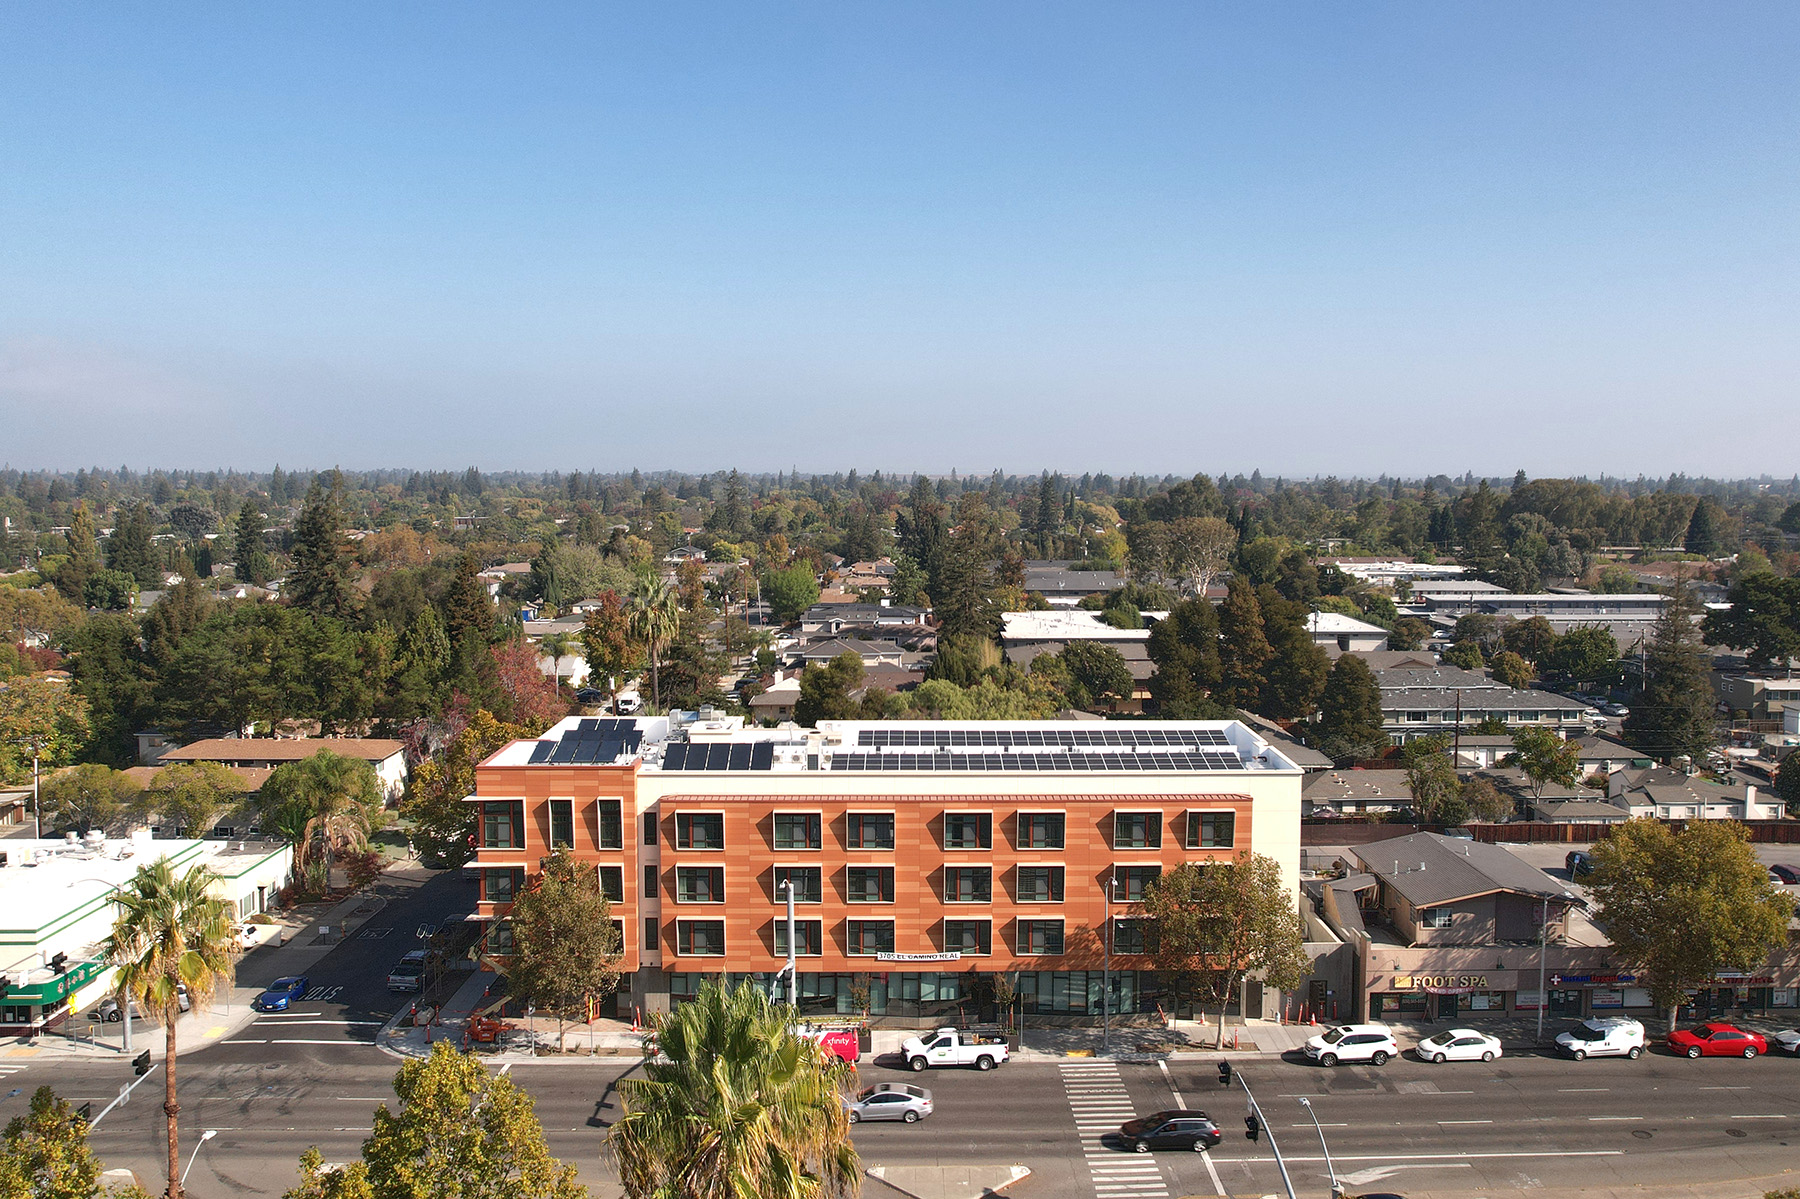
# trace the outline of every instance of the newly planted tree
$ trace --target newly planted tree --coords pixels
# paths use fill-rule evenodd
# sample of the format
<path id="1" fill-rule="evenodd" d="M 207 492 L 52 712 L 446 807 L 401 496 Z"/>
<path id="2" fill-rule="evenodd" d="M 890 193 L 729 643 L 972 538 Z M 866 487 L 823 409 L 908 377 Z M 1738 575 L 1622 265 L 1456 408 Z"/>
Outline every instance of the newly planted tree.
<path id="1" fill-rule="evenodd" d="M 601 892 L 596 871 L 560 849 L 543 861 L 540 872 L 532 876 L 514 903 L 511 918 L 515 948 L 507 969 L 509 994 L 557 1017 L 560 1049 L 567 1021 L 585 1019 L 589 1004 L 613 993 L 619 983 L 620 935 L 613 925 L 608 898 Z"/>

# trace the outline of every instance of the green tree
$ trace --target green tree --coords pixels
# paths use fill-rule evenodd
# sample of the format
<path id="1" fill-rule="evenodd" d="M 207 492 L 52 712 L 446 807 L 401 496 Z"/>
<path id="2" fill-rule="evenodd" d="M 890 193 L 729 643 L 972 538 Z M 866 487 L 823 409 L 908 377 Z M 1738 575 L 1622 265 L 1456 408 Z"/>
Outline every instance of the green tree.
<path id="1" fill-rule="evenodd" d="M 119 767 L 134 765 L 137 759 L 136 732 L 152 725 L 151 687 L 137 620 L 125 615 L 95 616 L 67 634 L 63 645 L 71 657 L 74 677 L 73 694 L 87 704 L 89 733 L 82 754 L 85 759 Z M 0 771 L 4 770 L 6 740 L 0 736 Z M 72 689 L 58 687 L 59 697 Z"/>
<path id="2" fill-rule="evenodd" d="M 56 569 L 53 576 L 55 587 L 69 602 L 85 605 L 86 586 L 90 578 L 103 568 L 97 544 L 97 532 L 93 516 L 86 503 L 77 503 L 72 513 L 70 531 L 67 535 L 68 557 Z"/>
<path id="3" fill-rule="evenodd" d="M 1468 809 L 1470 818 L 1491 823 L 1509 820 L 1516 814 L 1517 808 L 1516 802 L 1487 779 L 1476 777 L 1461 786 L 1461 799 Z"/>
<path id="4" fill-rule="evenodd" d="M 366 849 L 369 834 L 382 818 L 383 794 L 373 766 L 366 760 L 339 755 L 323 748 L 310 757 L 278 766 L 263 786 L 259 801 L 271 824 L 291 831 L 297 824 L 300 834 L 295 843 L 296 870 L 304 872 L 314 853 L 322 853 L 327 888 L 334 849 Z"/>
<path id="5" fill-rule="evenodd" d="M 434 868 L 457 868 L 474 858 L 477 806 L 463 801 L 475 791 L 475 765 L 513 740 L 537 736 L 544 729 L 502 723 L 486 710 L 477 710 L 441 753 L 420 764 L 412 773 L 399 812 L 411 823 L 411 840 L 423 863 Z"/>
<path id="6" fill-rule="evenodd" d="M 1743 824 L 1720 821 L 1693 821 L 1679 832 L 1654 819 L 1641 818 L 1619 826 L 1593 849 L 1595 872 L 1588 886 L 1597 906 L 1597 921 L 1608 931 L 1617 961 L 1635 968 L 1657 1006 L 1667 1011 L 1672 1032 L 1684 993 L 1727 971 L 1755 971 L 1763 966 L 1771 952 L 1785 943 L 1795 901 L 1770 883 L 1766 866 L 1756 857 Z"/>
<path id="7" fill-rule="evenodd" d="M 652 705 L 660 709 L 662 705 L 659 666 L 663 650 L 679 636 L 683 624 L 679 593 L 664 579 L 651 571 L 643 571 L 638 577 L 632 597 L 630 616 L 632 634 L 646 649 L 652 680 Z"/>
<path id="8" fill-rule="evenodd" d="M 293 565 L 282 593 L 289 603 L 315 614 L 350 620 L 357 606 L 350 561 L 341 531 L 342 519 L 336 488 L 327 491 L 316 479 L 308 490 L 294 530 Z"/>
<path id="9" fill-rule="evenodd" d="M 632 632 L 630 611 L 624 599 L 615 590 L 600 593 L 598 607 L 589 609 L 585 615 L 581 637 L 593 685 L 606 681 L 609 686 L 623 682 L 641 668 L 644 650 Z"/>
<path id="10" fill-rule="evenodd" d="M 1451 755 L 1450 738 L 1442 735 L 1411 739 L 1401 749 L 1401 759 L 1405 764 L 1406 778 L 1415 813 L 1426 822 L 1453 828 L 1466 822 L 1468 810 Z"/>
<path id="11" fill-rule="evenodd" d="M 244 800 L 244 790 L 239 778 L 223 765 L 213 762 L 195 762 L 167 766 L 158 770 L 143 790 L 142 808 L 158 813 L 162 824 L 188 830 L 189 836 L 201 836 L 217 822 L 219 817 Z"/>
<path id="12" fill-rule="evenodd" d="M 1507 650 L 1495 656 L 1490 666 L 1491 675 L 1495 680 L 1515 689 L 1523 689 L 1528 687 L 1534 676 L 1531 667 L 1525 658 L 1517 653 Z"/>
<path id="13" fill-rule="evenodd" d="M 113 569 L 96 570 L 88 576 L 82 594 L 84 602 L 90 607 L 106 611 L 123 611 L 131 608 L 140 589 L 137 579 L 129 572 Z"/>
<path id="14" fill-rule="evenodd" d="M 1562 634 L 1551 648 L 1539 661 L 1539 666 L 1545 673 L 1573 680 L 1588 681 L 1598 679 L 1616 670 L 1618 647 L 1610 629 L 1600 626 L 1578 626 Z"/>
<path id="15" fill-rule="evenodd" d="M 1184 997 L 1206 998 L 1219 1007 L 1217 1048 L 1222 1048 L 1226 1008 L 1250 974 L 1259 974 L 1265 986 L 1283 991 L 1299 987 L 1311 971 L 1304 949 L 1304 931 L 1295 896 L 1283 882 L 1278 864 L 1267 856 L 1243 852 L 1234 860 L 1200 864 L 1185 862 L 1165 872 L 1146 887 L 1143 910 L 1156 930 L 1155 960 L 1159 970 L 1173 979 Z"/>
<path id="16" fill-rule="evenodd" d="M 1199 598 L 1179 602 L 1151 630 L 1146 646 L 1148 656 L 1157 667 L 1148 687 L 1162 717 L 1173 719 L 1231 718 L 1236 710 L 1212 698 L 1212 690 L 1219 685 L 1221 672 L 1218 616 L 1210 602 Z"/>
<path id="17" fill-rule="evenodd" d="M 856 718 L 859 708 L 851 693 L 862 687 L 865 672 L 861 656 L 847 650 L 824 665 L 809 665 L 801 672 L 800 693 L 794 709 L 796 723 L 808 726 L 816 725 L 819 720 Z"/>
<path id="18" fill-rule="evenodd" d="M 1684 539 L 1684 547 L 1688 553 L 1698 554 L 1710 559 L 1720 556 L 1726 551 L 1725 543 L 1727 518 L 1722 507 L 1710 497 L 1701 497 L 1695 506 Z"/>
<path id="19" fill-rule="evenodd" d="M 105 945 L 105 960 L 115 968 L 118 993 L 136 1002 L 146 1015 L 162 1024 L 165 1032 L 164 1073 L 168 1183 L 166 1195 L 171 1199 L 181 1198 L 177 1085 L 176 1023 L 181 1014 L 181 987 L 185 987 L 193 1010 L 207 1012 L 217 990 L 230 988 L 233 970 L 230 904 L 211 893 L 220 879 L 204 866 L 195 866 L 177 878 L 167 858 L 138 868 L 128 884 L 114 896 L 120 911 Z"/>
<path id="20" fill-rule="evenodd" d="M 130 576 L 140 588 L 153 588 L 161 586 L 162 578 L 152 544 L 154 525 L 147 504 L 139 502 L 119 520 L 107 544 L 107 564 L 110 570 Z"/>
<path id="21" fill-rule="evenodd" d="M 123 832 L 140 810 L 141 788 L 128 775 L 99 764 L 83 764 L 66 769 L 41 783 L 41 804 L 49 825 L 56 830 L 72 829 L 84 835 L 93 828 L 115 835 Z"/>
<path id="22" fill-rule="evenodd" d="M 510 909 L 515 948 L 507 968 L 508 994 L 558 1018 L 560 1048 L 566 1021 L 586 1020 L 587 1005 L 616 991 L 619 982 L 620 936 L 612 921 L 610 902 L 600 890 L 597 873 L 559 847 L 541 863 L 541 871 L 530 878 Z"/>
<path id="23" fill-rule="evenodd" d="M 1068 643 L 1060 654 L 1054 655 L 1069 683 L 1068 698 L 1072 707 L 1086 708 L 1113 701 L 1130 699 L 1134 688 L 1132 676 L 1125 660 L 1118 650 L 1099 642 L 1078 640 Z"/>
<path id="24" fill-rule="evenodd" d="M 588 1190 L 576 1181 L 576 1168 L 551 1156 L 531 1097 L 504 1074 L 491 1073 L 482 1062 L 439 1039 L 428 1058 L 406 1061 L 393 1081 L 399 1112 L 391 1112 L 385 1102 L 374 1110 L 372 1134 L 363 1142 L 361 1158 L 338 1170 L 326 1171 L 321 1155 L 313 1148 L 300 1160 L 301 1184 L 284 1199 L 583 1199 Z"/>
<path id="25" fill-rule="evenodd" d="M 1512 737 L 1515 762 L 1531 782 L 1534 798 L 1541 796 L 1545 787 L 1552 784 L 1564 787 L 1572 787 L 1580 777 L 1580 748 L 1575 743 L 1565 740 L 1552 730 L 1538 725 L 1517 730 Z"/>
<path id="26" fill-rule="evenodd" d="M 1644 590 L 1638 578 L 1629 568 L 1615 563 L 1603 567 L 1598 573 L 1594 589 L 1597 593 L 1608 594 L 1632 594 Z"/>
<path id="27" fill-rule="evenodd" d="M 1319 716 L 1316 732 L 1320 749 L 1341 763 L 1378 754 L 1387 748 L 1389 741 L 1384 730 L 1381 691 L 1373 672 L 1361 658 L 1351 654 L 1343 654 L 1331 668 L 1319 698 Z"/>
<path id="28" fill-rule="evenodd" d="M 1263 612 L 1265 633 L 1273 653 L 1265 673 L 1265 684 L 1257 709 L 1260 714 L 1275 719 L 1300 718 L 1312 712 L 1324 686 L 1331 663 L 1323 649 L 1315 644 L 1306 623 L 1310 610 L 1306 604 L 1285 599 L 1271 587 L 1260 589 L 1258 598 Z"/>
<path id="29" fill-rule="evenodd" d="M 1479 644 L 1472 640 L 1456 642 L 1442 654 L 1443 661 L 1465 670 L 1476 671 L 1482 669 L 1485 664 Z"/>
<path id="30" fill-rule="evenodd" d="M 1728 609 L 1708 613 L 1702 626 L 1708 641 L 1747 651 L 1750 665 L 1760 668 L 1785 664 L 1789 659 L 1800 655 L 1800 578 L 1782 578 L 1770 573 L 1747 575 L 1733 584 L 1727 595 Z"/>
<path id="31" fill-rule="evenodd" d="M 1528 662 L 1537 663 L 1556 644 L 1557 634 L 1547 619 L 1541 616 L 1534 616 L 1508 624 L 1502 632 L 1502 640 L 1506 649 Z"/>
<path id="32" fill-rule="evenodd" d="M 716 982 L 705 982 L 696 998 L 654 1018 L 658 1056 L 644 1060 L 644 1079 L 622 1078 L 618 1085 L 627 1110 L 608 1135 L 628 1199 L 832 1199 L 857 1195 L 861 1174 L 842 1097 L 849 1075 L 813 1042 L 792 1033 L 793 1010 L 774 1005 L 747 979 L 731 990 Z"/>
<path id="33" fill-rule="evenodd" d="M 1218 607 L 1220 680 L 1212 695 L 1217 701 L 1239 708 L 1254 708 L 1267 685 L 1266 669 L 1274 653 L 1264 632 L 1262 610 L 1254 588 L 1245 578 L 1230 581 L 1225 599 Z"/>
<path id="34" fill-rule="evenodd" d="M 1421 649 L 1430 638 L 1432 630 L 1428 622 L 1416 617 L 1409 616 L 1400 618 L 1394 622 L 1389 635 L 1389 649 L 1403 651 L 1415 651 Z"/>
<path id="35" fill-rule="evenodd" d="M 998 538 L 993 516 L 980 492 L 966 492 L 959 504 L 956 524 L 946 538 L 939 575 L 934 579 L 931 591 L 940 625 L 940 637 L 996 639 L 1001 623 L 996 599 L 997 585 L 993 565 L 997 557 Z"/>
<path id="36" fill-rule="evenodd" d="M 1788 766 L 1784 759 L 1784 769 L 1778 771 L 1773 786 L 1773 793 L 1784 802 L 1789 817 L 1800 818 L 1800 758 L 1794 758 L 1791 753 L 1792 765 Z"/>
<path id="37" fill-rule="evenodd" d="M 266 547 L 263 529 L 264 517 L 255 499 L 246 499 L 239 511 L 234 527 L 235 555 L 234 576 L 238 581 L 258 586 L 266 584 L 273 575 L 273 565 Z"/>
<path id="38" fill-rule="evenodd" d="M 89 738 L 91 729 L 87 699 L 64 683 L 40 678 L 25 678 L 10 680 L 0 691 L 0 782 L 17 783 L 31 779 L 35 748 L 41 774 L 73 761 Z"/>
<path id="39" fill-rule="evenodd" d="M 465 647 L 471 644 L 481 648 L 472 652 L 481 652 L 494 637 L 495 607 L 479 577 L 480 562 L 472 553 L 464 553 L 456 558 L 451 580 L 443 595 L 442 606 L 445 633 L 454 653 L 470 653 Z"/>
<path id="40" fill-rule="evenodd" d="M 764 571 L 761 581 L 762 595 L 777 620 L 786 623 L 797 620 L 818 601 L 820 590 L 810 560 L 802 558 L 787 566 Z"/>
<path id="41" fill-rule="evenodd" d="M 9 1121 L 0 1140 L 0 1199 L 101 1199 L 109 1193 L 102 1181 L 102 1166 L 88 1144 L 88 1122 L 47 1085 L 38 1087 L 30 1099 L 28 1112 Z M 144 1193 L 134 1187 L 131 1193 L 140 1196 Z"/>
<path id="42" fill-rule="evenodd" d="M 1716 743 L 1713 712 L 1716 703 L 1710 682 L 1711 661 L 1692 620 L 1696 608 L 1684 583 L 1679 583 L 1654 624 L 1644 655 L 1642 692 L 1623 723 L 1627 740 L 1633 745 L 1666 761 L 1683 755 L 1698 763 Z"/>

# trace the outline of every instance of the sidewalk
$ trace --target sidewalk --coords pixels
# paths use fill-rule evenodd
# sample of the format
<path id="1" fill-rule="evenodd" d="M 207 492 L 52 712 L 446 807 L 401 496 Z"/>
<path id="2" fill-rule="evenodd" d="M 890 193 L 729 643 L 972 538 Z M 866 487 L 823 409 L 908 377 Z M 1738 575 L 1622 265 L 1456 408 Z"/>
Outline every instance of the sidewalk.
<path id="1" fill-rule="evenodd" d="M 303 974 L 387 903 L 382 897 L 358 892 L 322 912 L 316 905 L 275 918 L 280 931 L 274 940 L 247 951 L 236 963 L 239 974 L 253 964 L 259 976 L 272 967 L 274 976 Z M 259 986 L 234 986 L 218 994 L 210 1008 L 185 1014 L 176 1024 L 177 1055 L 186 1054 L 238 1035 L 258 1017 L 249 1004 L 263 989 Z M 0 1055 L 15 1055 L 23 1049 L 33 1056 L 116 1059 L 123 1055 L 123 1024 L 97 1024 L 93 1041 L 87 1040 L 88 1021 L 83 1015 L 63 1025 L 80 1036 L 67 1036 L 58 1030 L 29 1042 L 16 1038 L 0 1044 Z M 133 1055 L 148 1050 L 154 1060 L 165 1056 L 166 1036 L 164 1028 L 140 1018 L 133 1027 Z M 320 927 L 331 929 L 329 940 L 319 935 Z"/>

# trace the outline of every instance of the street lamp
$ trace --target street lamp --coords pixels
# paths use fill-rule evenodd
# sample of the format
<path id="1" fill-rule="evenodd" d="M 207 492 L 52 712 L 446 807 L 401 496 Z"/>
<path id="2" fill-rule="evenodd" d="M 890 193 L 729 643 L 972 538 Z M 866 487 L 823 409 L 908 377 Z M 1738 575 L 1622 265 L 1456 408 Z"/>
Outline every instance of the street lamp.
<path id="1" fill-rule="evenodd" d="M 179 1180 L 179 1185 L 184 1186 L 186 1178 L 205 1143 L 217 1135 L 217 1130 L 208 1129 L 201 1134 L 188 1163 Z"/>
<path id="2" fill-rule="evenodd" d="M 1333 1164 L 1331 1160 L 1326 1139 L 1309 1098 L 1302 1096 L 1297 1100 L 1308 1112 L 1313 1121 L 1320 1140 L 1327 1167 L 1331 1185 L 1331 1193 L 1334 1199 L 1341 1194 L 1341 1189 L 1336 1178 Z"/>
<path id="3" fill-rule="evenodd" d="M 123 1053 L 129 1058 L 132 1048 L 132 998 L 128 993 L 119 997 L 123 1036 L 122 1045 Z M 72 887 L 80 883 L 97 883 L 110 889 L 116 896 L 124 892 L 124 888 L 117 884 L 99 878 L 87 878 L 70 881 L 65 887 Z"/>
<path id="4" fill-rule="evenodd" d="M 795 898 L 791 876 L 778 882 L 778 889 L 785 894 L 786 904 L 787 957 L 785 969 L 788 985 L 788 1006 L 797 1009 L 797 984 Z"/>
<path id="5" fill-rule="evenodd" d="M 1103 948 L 1103 988 L 1102 1001 L 1103 1023 L 1103 1053 L 1110 1053 L 1110 1014 L 1111 998 L 1110 975 L 1110 948 L 1112 936 L 1112 923 L 1110 913 L 1110 906 L 1116 883 L 1116 870 L 1110 869 L 1102 885 L 1104 918 L 1102 934 Z"/>

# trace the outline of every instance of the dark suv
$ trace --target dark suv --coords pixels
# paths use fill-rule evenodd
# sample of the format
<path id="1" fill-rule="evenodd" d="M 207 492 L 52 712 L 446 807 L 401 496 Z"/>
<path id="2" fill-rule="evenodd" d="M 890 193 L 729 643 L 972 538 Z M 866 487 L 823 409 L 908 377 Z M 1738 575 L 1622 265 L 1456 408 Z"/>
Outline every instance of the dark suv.
<path id="1" fill-rule="evenodd" d="M 1125 1147 L 1141 1153 L 1157 1149 L 1179 1149 L 1197 1152 L 1212 1148 L 1220 1142 L 1221 1132 L 1204 1111 L 1168 1110 L 1126 1122 L 1120 1128 L 1120 1136 Z"/>

